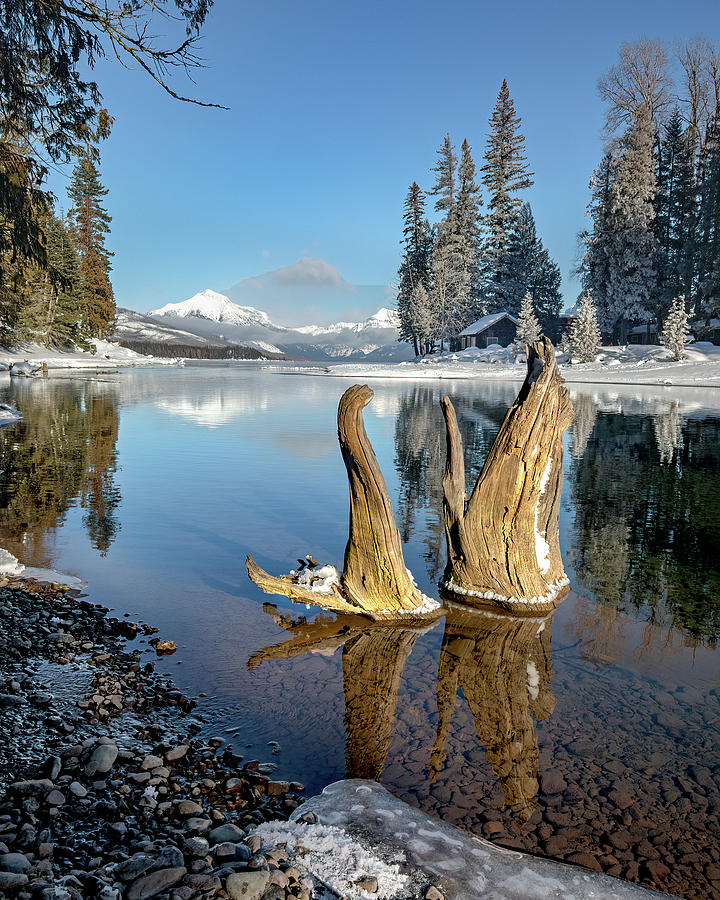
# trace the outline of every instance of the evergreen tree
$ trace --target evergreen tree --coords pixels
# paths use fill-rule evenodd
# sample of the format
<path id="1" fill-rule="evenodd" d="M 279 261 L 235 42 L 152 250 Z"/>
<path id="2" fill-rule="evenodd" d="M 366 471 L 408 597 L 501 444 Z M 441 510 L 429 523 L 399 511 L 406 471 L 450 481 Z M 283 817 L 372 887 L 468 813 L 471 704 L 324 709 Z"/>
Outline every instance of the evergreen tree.
<path id="1" fill-rule="evenodd" d="M 483 249 L 484 291 L 488 311 L 501 311 L 513 303 L 513 289 L 510 281 L 511 245 L 518 221 L 521 202 L 516 193 L 530 187 L 533 183 L 524 152 L 525 137 L 519 131 L 521 119 L 516 114 L 506 81 L 504 80 L 491 117 L 482 179 L 487 191 L 488 212 L 484 219 L 485 240 Z"/>
<path id="2" fill-rule="evenodd" d="M 410 298 L 408 313 L 408 323 L 421 354 L 423 356 L 431 350 L 435 336 L 435 325 L 431 305 L 430 297 L 424 283 L 418 282 L 413 289 Z"/>
<path id="3" fill-rule="evenodd" d="M 457 160 L 451 140 L 450 135 L 446 134 L 442 146 L 437 152 L 438 159 L 436 165 L 430 170 L 436 173 L 435 183 L 429 194 L 437 197 L 435 204 L 435 211 L 444 212 L 447 221 L 455 207 L 456 195 L 456 180 Z"/>
<path id="4" fill-rule="evenodd" d="M 596 306 L 591 293 L 586 293 L 580 298 L 577 316 L 573 324 L 569 337 L 571 356 L 581 362 L 592 362 L 598 349 L 601 345 L 601 336 L 598 322 Z"/>
<path id="5" fill-rule="evenodd" d="M 539 318 L 544 332 L 549 334 L 562 305 L 562 296 L 560 291 L 561 279 L 560 269 L 552 259 L 537 234 L 535 223 L 530 204 L 526 202 L 522 205 L 513 239 L 508 282 L 508 294 L 512 292 L 513 300 L 508 306 L 508 311 L 516 315 L 521 307 L 522 299 L 528 291 L 531 294 L 535 311 Z"/>
<path id="6" fill-rule="evenodd" d="M 413 344 L 416 354 L 424 355 L 425 346 L 413 324 L 416 320 L 415 314 L 411 307 L 413 291 L 421 284 L 427 290 L 430 278 L 430 265 L 432 246 L 432 233 L 425 214 L 425 195 L 414 181 L 410 187 L 404 203 L 403 256 L 398 272 L 399 284 L 397 303 L 400 322 L 399 340 Z"/>
<path id="7" fill-rule="evenodd" d="M 695 192 L 691 151 L 679 109 L 676 107 L 671 117 L 664 127 L 664 137 L 661 148 L 656 207 L 657 214 L 655 231 L 658 254 L 659 291 L 661 310 L 663 316 L 673 298 L 681 294 L 691 295 L 693 286 L 696 255 L 695 236 Z"/>
<path id="8" fill-rule="evenodd" d="M 579 271 L 584 292 L 592 294 L 599 309 L 605 308 L 608 302 L 607 291 L 609 280 L 610 260 L 612 244 L 611 205 L 611 192 L 614 169 L 612 156 L 608 151 L 590 179 L 591 199 L 586 213 L 592 220 L 591 228 L 581 233 L 580 239 L 585 245 L 585 251 Z"/>
<path id="9" fill-rule="evenodd" d="M 708 322 L 714 317 L 720 317 L 720 116 L 717 116 L 710 124 L 701 159 L 699 186 L 700 200 L 698 213 L 697 242 L 698 292 L 698 310 Z"/>
<path id="10" fill-rule="evenodd" d="M 80 257 L 80 275 L 83 304 L 83 320 L 85 333 L 90 337 L 101 338 L 113 331 L 116 310 L 110 277 L 112 253 L 105 247 L 105 235 L 109 233 L 111 217 L 101 202 L 109 190 L 102 185 L 97 167 L 93 159 L 87 154 L 82 156 L 74 169 L 68 193 L 73 203 L 70 213 L 75 241 Z"/>
<path id="11" fill-rule="evenodd" d="M 683 358 L 687 338 L 690 332 L 689 320 L 684 297 L 678 297 L 673 300 L 659 336 L 661 345 L 671 352 L 675 362 Z"/>
<path id="12" fill-rule="evenodd" d="M 526 344 L 531 344 L 540 339 L 542 332 L 535 313 L 532 296 L 528 290 L 523 299 L 521 305 L 518 324 L 515 337 L 515 349 L 519 352 L 523 351 Z"/>
<path id="13" fill-rule="evenodd" d="M 462 254 L 469 274 L 472 298 L 478 300 L 481 292 L 480 279 L 480 260 L 481 238 L 480 211 L 482 202 L 480 185 L 476 183 L 476 170 L 469 143 L 466 138 L 462 143 L 460 163 L 458 170 L 458 185 L 453 227 L 459 238 Z M 477 309 L 472 312 L 480 316 L 484 310 Z"/>
<path id="14" fill-rule="evenodd" d="M 641 110 L 637 125 L 629 129 L 622 141 L 613 162 L 613 176 L 610 188 L 610 202 L 609 219 L 610 237 L 607 292 L 599 312 L 604 328 L 612 329 L 622 344 L 626 341 L 628 329 L 632 322 L 649 322 L 655 311 L 657 280 L 655 264 L 654 204 L 656 181 L 653 159 L 654 130 L 649 115 Z"/>
<path id="15" fill-rule="evenodd" d="M 82 327 L 83 301 L 80 277 L 80 264 L 71 229 L 67 223 L 53 214 L 48 219 L 45 228 L 47 239 L 47 259 L 52 278 L 44 324 L 44 343 L 64 347 L 71 347 L 77 345 L 87 348 Z"/>

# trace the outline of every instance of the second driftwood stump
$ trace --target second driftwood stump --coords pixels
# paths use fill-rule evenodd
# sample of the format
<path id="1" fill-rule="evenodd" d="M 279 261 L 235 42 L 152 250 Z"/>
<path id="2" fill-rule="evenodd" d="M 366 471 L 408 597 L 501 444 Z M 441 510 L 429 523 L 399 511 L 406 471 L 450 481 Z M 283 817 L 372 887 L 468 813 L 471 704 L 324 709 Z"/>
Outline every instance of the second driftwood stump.
<path id="1" fill-rule="evenodd" d="M 546 337 L 527 347 L 527 373 L 522 388 L 505 417 L 471 495 L 466 503 L 463 446 L 454 408 L 448 396 L 441 401 L 447 429 L 447 462 L 443 480 L 444 518 L 449 558 L 442 587 L 456 602 L 479 607 L 499 607 L 517 614 L 533 614 L 553 608 L 567 591 L 568 580 L 564 572 L 559 543 L 558 524 L 563 465 L 562 437 L 573 418 L 572 404 L 556 364 L 553 344 Z"/>
<path id="2" fill-rule="evenodd" d="M 364 427 L 362 411 L 374 395 L 368 385 L 354 385 L 343 394 L 338 407 L 338 438 L 349 481 L 350 497 L 349 534 L 342 573 L 337 573 L 332 566 L 279 577 L 269 575 L 248 556 L 246 564 L 250 578 L 266 592 L 286 595 L 295 602 L 313 604 L 335 612 L 361 614 L 378 621 L 401 619 L 435 619 L 440 613 L 440 604 L 422 594 L 415 585 L 404 561 L 401 542 L 386 484 Z"/>

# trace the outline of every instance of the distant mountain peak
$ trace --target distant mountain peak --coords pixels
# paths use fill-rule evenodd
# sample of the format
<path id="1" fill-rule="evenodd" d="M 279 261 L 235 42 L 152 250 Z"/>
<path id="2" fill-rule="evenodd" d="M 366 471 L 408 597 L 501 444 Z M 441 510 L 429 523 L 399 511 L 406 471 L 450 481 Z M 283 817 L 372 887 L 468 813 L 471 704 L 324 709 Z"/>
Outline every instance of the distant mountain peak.
<path id="1" fill-rule="evenodd" d="M 264 311 L 248 306 L 241 306 L 233 302 L 225 295 L 210 289 L 205 289 L 186 300 L 176 303 L 170 303 L 156 310 L 149 312 L 148 316 L 182 318 L 195 317 L 230 325 L 254 326 L 258 325 L 277 330 L 284 330 L 282 326 L 275 325 Z"/>

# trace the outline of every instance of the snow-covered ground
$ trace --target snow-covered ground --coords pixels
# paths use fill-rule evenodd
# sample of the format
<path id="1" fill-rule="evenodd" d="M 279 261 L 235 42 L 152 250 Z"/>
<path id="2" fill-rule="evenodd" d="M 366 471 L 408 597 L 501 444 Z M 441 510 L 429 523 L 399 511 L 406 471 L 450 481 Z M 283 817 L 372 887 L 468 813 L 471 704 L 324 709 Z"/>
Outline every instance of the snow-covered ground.
<path id="1" fill-rule="evenodd" d="M 558 353 L 558 362 L 564 379 L 569 383 L 672 385 L 683 386 L 720 387 L 720 346 L 699 342 L 688 346 L 683 361 L 674 362 L 664 348 L 656 346 L 603 347 L 593 363 L 571 363 L 566 354 Z M 341 377 L 364 378 L 447 379 L 464 379 L 523 380 L 526 368 L 524 361 L 509 348 L 496 347 L 485 350 L 470 348 L 464 351 L 428 357 L 417 361 L 388 364 L 354 363 L 295 369 L 298 373 Z"/>
<path id="2" fill-rule="evenodd" d="M 179 360 L 170 358 L 160 358 L 142 355 L 118 344 L 95 339 L 96 354 L 78 349 L 66 351 L 48 348 L 35 344 L 29 344 L 10 349 L 0 349 L 0 368 L 6 369 L 12 364 L 27 361 L 40 365 L 45 361 L 49 369 L 71 368 L 76 369 L 98 369 L 141 366 L 170 365 L 178 364 Z"/>
<path id="3" fill-rule="evenodd" d="M 0 428 L 14 424 L 22 419 L 22 414 L 13 407 L 3 403 L 0 403 Z"/>

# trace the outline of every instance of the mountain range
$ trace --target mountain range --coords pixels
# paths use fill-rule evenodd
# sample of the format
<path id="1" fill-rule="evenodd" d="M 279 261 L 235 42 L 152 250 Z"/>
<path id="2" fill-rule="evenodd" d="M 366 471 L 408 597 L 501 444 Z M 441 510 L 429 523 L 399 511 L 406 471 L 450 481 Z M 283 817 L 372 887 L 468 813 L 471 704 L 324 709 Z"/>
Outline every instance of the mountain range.
<path id="1" fill-rule="evenodd" d="M 142 352 L 154 352 L 153 343 L 165 356 L 186 347 L 195 348 L 187 355 L 200 356 L 204 352 L 211 357 L 285 357 L 318 361 L 330 361 L 334 359 L 387 361 L 409 359 L 412 353 L 408 346 L 398 343 L 398 320 L 396 311 L 383 307 L 362 322 L 343 321 L 325 326 L 308 324 L 292 328 L 274 323 L 266 312 L 251 306 L 240 305 L 224 294 L 207 289 L 184 301 L 168 304 L 145 315 L 123 309 L 118 309 L 118 320 L 115 336 L 123 345 L 137 349 L 141 345 L 147 348 Z"/>

